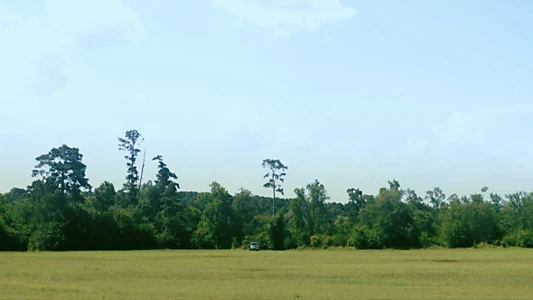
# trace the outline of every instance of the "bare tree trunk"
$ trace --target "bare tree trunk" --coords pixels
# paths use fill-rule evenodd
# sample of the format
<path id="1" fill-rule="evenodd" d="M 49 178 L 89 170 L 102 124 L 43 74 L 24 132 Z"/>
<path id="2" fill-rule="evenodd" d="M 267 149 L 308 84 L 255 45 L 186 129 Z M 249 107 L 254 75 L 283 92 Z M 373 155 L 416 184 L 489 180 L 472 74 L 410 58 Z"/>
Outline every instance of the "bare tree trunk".
<path id="1" fill-rule="evenodd" d="M 273 217 L 275 214 L 275 185 L 273 188 Z"/>
<path id="2" fill-rule="evenodd" d="M 143 161 L 141 169 L 139 184 L 138 191 L 138 198 L 137 202 L 139 202 L 140 198 L 140 194 L 142 185 L 143 174 L 145 165 L 146 155 L 146 147 L 145 147 L 143 155 Z"/>

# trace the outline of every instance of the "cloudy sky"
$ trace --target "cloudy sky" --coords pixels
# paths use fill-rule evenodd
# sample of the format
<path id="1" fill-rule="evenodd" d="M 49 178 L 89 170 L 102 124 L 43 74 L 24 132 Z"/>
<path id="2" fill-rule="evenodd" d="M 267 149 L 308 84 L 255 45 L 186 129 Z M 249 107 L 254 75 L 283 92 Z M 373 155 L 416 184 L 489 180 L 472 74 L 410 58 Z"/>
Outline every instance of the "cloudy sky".
<path id="1" fill-rule="evenodd" d="M 475 192 L 485 185 L 500 193 L 531 189 L 533 174 L 533 48 L 533 2 L 525 0 L 376 1 L 364 0 L 193 0 L 178 1 L 110 0 L 64 1 L 0 0 L 0 192 L 29 185 L 36 157 L 63 143 L 80 148 L 93 187 L 108 179 L 120 187 L 125 176 L 126 162 L 117 148 L 117 138 L 129 129 L 138 129 L 145 138 L 148 159 L 160 153 L 177 174 L 183 190 L 207 190 L 214 179 L 234 193 L 242 186 L 257 194 L 270 195 L 262 186 L 262 158 L 280 158 L 289 168 L 285 186 L 287 196 L 294 196 L 293 190 L 317 179 L 324 183 L 333 201 L 346 201 L 346 188 L 357 187 L 374 194 L 392 178 L 420 193 L 438 185 L 449 195 Z M 157 165 L 150 161 L 145 178 L 153 179 Z"/>

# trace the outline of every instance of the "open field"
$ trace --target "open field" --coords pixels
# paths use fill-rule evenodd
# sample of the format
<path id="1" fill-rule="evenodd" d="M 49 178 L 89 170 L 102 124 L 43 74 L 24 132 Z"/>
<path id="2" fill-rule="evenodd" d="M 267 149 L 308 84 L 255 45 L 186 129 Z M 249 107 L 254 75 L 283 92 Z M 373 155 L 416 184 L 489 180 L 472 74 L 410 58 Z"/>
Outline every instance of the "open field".
<path id="1" fill-rule="evenodd" d="M 531 299 L 533 295 L 533 251 L 524 249 L 466 249 L 462 250 L 363 251 L 348 250 L 298 251 L 273 252 L 269 251 L 251 252 L 238 250 L 216 251 L 142 251 L 120 252 L 15 253 L 0 253 L 0 299 L 155 299 L 386 299 Z"/>

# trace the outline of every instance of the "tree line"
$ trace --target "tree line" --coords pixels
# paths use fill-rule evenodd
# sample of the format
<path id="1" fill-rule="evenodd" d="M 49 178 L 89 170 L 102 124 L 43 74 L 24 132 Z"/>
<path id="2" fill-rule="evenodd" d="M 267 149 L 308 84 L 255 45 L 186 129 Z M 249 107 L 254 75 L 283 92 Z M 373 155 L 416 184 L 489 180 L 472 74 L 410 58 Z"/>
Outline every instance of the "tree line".
<path id="1" fill-rule="evenodd" d="M 272 197 L 260 197 L 243 188 L 232 196 L 219 182 L 211 182 L 209 192 L 181 192 L 177 176 L 168 166 L 160 154 L 150 160 L 157 163 L 158 171 L 154 179 L 143 182 L 143 173 L 146 160 L 145 155 L 138 170 L 140 147 L 144 140 L 137 130 L 129 130 L 118 141 L 118 150 L 125 152 L 126 172 L 124 185 L 118 189 L 107 180 L 93 189 L 86 175 L 86 166 L 78 148 L 62 145 L 36 158 L 37 164 L 32 172 L 33 182 L 26 188 L 13 188 L 8 193 L 0 194 L 0 251 L 33 251 L 165 249 L 220 249 L 243 248 L 253 241 L 259 242 L 263 248 L 277 250 L 303 248 L 349 247 L 363 249 L 447 247 L 476 247 L 482 244 L 510 247 L 533 247 L 533 193 L 518 192 L 502 196 L 489 192 L 486 186 L 470 196 L 447 195 L 437 186 L 421 197 L 414 190 L 402 188 L 398 180 L 392 180 L 375 195 L 365 193 L 356 187 L 347 189 L 347 203 L 331 202 L 324 185 L 317 180 L 295 190 L 293 198 L 276 198 L 276 193 L 284 195 L 283 183 L 288 169 L 279 159 L 265 159 L 261 166 L 266 169 L 264 188 L 272 190 Z"/>

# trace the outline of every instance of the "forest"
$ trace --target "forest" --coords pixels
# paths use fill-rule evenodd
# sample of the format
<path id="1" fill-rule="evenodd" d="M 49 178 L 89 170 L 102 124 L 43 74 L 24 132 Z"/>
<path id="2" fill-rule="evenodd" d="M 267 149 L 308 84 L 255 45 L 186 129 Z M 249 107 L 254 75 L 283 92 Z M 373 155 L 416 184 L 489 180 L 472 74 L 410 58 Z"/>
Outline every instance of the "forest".
<path id="1" fill-rule="evenodd" d="M 250 241 L 259 242 L 263 249 L 280 250 L 302 248 L 350 247 L 356 249 L 404 249 L 438 247 L 459 248 L 485 245 L 533 248 L 533 193 L 521 191 L 504 195 L 489 192 L 487 187 L 481 187 L 478 193 L 467 196 L 447 195 L 437 186 L 420 196 L 413 190 L 403 188 L 397 180 L 391 180 L 375 194 L 368 194 L 355 187 L 347 187 L 347 203 L 331 202 L 325 187 L 318 179 L 294 191 L 294 197 L 284 197 L 283 181 L 289 169 L 278 159 L 265 159 L 257 165 L 265 169 L 264 186 L 273 197 L 260 197 L 243 188 L 233 196 L 218 182 L 211 182 L 209 192 L 181 192 L 177 176 L 165 162 L 161 154 L 147 160 L 140 157 L 142 137 L 138 130 L 128 130 L 123 137 L 118 138 L 118 150 L 125 153 L 125 181 L 120 189 L 107 181 L 94 188 L 89 182 L 82 154 L 78 148 L 62 145 L 36 158 L 36 166 L 32 172 L 33 182 L 25 188 L 13 188 L 8 192 L 0 195 L 0 251 L 126 250 L 143 249 L 244 249 Z M 144 163 L 155 163 L 159 166 L 156 178 L 143 181 Z"/>

